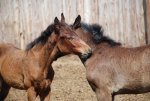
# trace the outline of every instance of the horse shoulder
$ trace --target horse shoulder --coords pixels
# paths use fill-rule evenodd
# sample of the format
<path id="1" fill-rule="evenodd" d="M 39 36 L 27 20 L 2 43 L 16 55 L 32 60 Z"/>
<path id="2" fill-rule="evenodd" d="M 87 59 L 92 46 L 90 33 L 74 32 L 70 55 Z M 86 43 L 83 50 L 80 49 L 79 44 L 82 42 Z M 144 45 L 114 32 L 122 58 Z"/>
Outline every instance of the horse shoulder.
<path id="1" fill-rule="evenodd" d="M 123 77 L 125 76 L 121 75 L 120 75 L 116 73 L 118 71 L 119 73 L 119 66 L 118 68 L 116 67 L 120 65 L 116 63 L 118 62 L 116 61 L 120 61 L 119 56 L 116 54 L 115 56 L 116 50 L 117 49 L 112 49 L 108 50 L 110 48 L 107 48 L 107 50 L 102 50 L 102 52 L 100 49 L 95 52 L 92 56 L 92 57 L 88 59 L 86 63 L 87 73 L 87 78 L 89 82 L 93 82 L 95 85 L 100 86 L 105 86 L 103 85 L 107 86 L 108 89 L 115 90 L 115 91 L 119 90 L 119 88 L 123 87 L 125 82 Z M 117 83 L 119 82 L 119 84 L 118 85 L 114 85 Z"/>

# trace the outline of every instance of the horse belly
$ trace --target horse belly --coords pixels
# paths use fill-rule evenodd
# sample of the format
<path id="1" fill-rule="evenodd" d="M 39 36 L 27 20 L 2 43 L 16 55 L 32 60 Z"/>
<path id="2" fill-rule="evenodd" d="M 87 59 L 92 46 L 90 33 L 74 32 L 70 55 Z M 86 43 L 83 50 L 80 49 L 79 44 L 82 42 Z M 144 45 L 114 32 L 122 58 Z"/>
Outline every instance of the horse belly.
<path id="1" fill-rule="evenodd" d="M 6 76 L 8 77 L 2 76 L 4 77 L 4 81 L 10 86 L 17 89 L 23 89 L 21 90 L 25 89 L 26 89 L 26 88 L 22 79 L 24 78 L 22 78 L 11 76 L 12 77 Z"/>
<path id="2" fill-rule="evenodd" d="M 123 82 L 124 85 L 122 87 L 118 88 L 118 89 L 120 93 L 120 89 L 122 93 L 126 92 L 131 93 L 136 93 L 149 92 L 150 90 L 150 78 L 149 71 L 145 72 L 141 70 L 141 72 L 132 73 L 124 75 L 125 79 L 124 77 L 124 84 Z M 116 83 L 117 85 L 121 83 L 119 82 Z M 119 75 L 118 77 L 120 77 Z"/>

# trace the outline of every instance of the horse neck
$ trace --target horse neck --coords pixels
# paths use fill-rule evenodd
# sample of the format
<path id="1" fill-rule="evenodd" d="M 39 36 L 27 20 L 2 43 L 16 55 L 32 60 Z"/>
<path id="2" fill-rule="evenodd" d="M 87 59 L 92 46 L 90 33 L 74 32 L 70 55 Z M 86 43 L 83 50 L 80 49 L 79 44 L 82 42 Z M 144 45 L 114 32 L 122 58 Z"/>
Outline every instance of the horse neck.
<path id="1" fill-rule="evenodd" d="M 84 41 L 93 49 L 97 48 L 96 47 L 96 44 L 94 43 L 92 39 L 88 38 L 86 39 L 81 39 Z"/>
<path id="2" fill-rule="evenodd" d="M 83 29 L 81 28 L 79 28 L 75 31 L 79 37 L 85 42 L 93 49 L 95 49 L 96 45 L 93 41 L 93 39 L 91 38 L 93 38 L 91 34 Z"/>
<path id="3" fill-rule="evenodd" d="M 56 45 L 56 43 L 46 42 L 48 43 L 44 43 L 46 44 L 42 46 L 42 45 L 37 46 L 33 48 L 32 52 L 38 61 L 40 68 L 42 68 L 43 71 L 49 67 L 50 67 L 52 62 L 54 62 L 52 61 L 56 59 L 54 58 L 58 58 L 55 56 L 57 56 L 59 51 Z"/>
<path id="4" fill-rule="evenodd" d="M 119 47 L 119 45 L 113 46 L 112 47 L 109 43 L 105 42 L 102 42 L 104 43 L 100 43 L 96 45 L 94 52 L 99 52 L 97 53 L 104 51 L 106 52 L 107 51 L 114 48 L 115 47 Z"/>

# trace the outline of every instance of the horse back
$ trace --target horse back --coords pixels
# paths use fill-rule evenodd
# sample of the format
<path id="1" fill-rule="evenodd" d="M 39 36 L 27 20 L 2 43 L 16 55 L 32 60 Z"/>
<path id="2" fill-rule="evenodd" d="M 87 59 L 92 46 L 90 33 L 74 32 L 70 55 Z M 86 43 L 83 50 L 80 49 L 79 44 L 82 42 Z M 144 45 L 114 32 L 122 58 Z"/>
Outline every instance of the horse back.
<path id="1" fill-rule="evenodd" d="M 11 51 L 17 49 L 17 50 L 19 49 L 11 44 L 7 43 L 0 43 L 0 56 L 6 53 L 6 52 Z"/>
<path id="2" fill-rule="evenodd" d="M 17 48 L 11 44 L 7 43 L 0 43 L 0 69 L 2 64 L 2 63 L 5 57 L 10 54 L 19 49 Z"/>

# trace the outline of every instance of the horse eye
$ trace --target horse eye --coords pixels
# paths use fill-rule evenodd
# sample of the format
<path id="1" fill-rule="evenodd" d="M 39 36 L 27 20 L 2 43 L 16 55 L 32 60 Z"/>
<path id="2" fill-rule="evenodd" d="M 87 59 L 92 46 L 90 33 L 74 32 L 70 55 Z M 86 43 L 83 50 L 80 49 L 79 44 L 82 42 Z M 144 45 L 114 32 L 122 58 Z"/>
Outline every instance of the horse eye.
<path id="1" fill-rule="evenodd" d="M 65 39 L 67 37 L 63 36 L 60 36 L 61 39 Z"/>
<path id="2" fill-rule="evenodd" d="M 70 37 L 66 39 L 70 40 L 73 40 L 75 38 Z"/>

